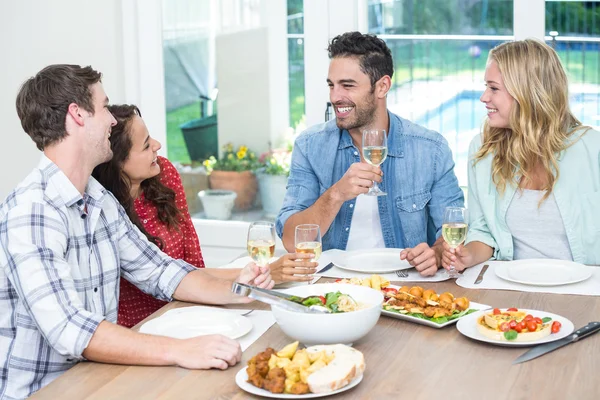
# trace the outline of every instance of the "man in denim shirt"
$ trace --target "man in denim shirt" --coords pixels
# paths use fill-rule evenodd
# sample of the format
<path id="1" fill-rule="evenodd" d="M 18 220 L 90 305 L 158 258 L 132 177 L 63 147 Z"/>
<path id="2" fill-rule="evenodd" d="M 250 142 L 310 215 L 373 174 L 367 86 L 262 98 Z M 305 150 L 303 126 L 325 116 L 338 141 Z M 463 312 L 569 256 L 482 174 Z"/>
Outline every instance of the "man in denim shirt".
<path id="1" fill-rule="evenodd" d="M 286 196 L 276 222 L 277 231 L 288 251 L 294 250 L 295 227 L 300 224 L 318 224 L 323 234 L 323 249 L 404 248 L 400 255 L 400 259 L 406 259 L 423 275 L 434 275 L 440 265 L 442 249 L 440 237 L 445 207 L 464 205 L 464 198 L 453 170 L 454 166 L 451 152 L 445 139 L 439 134 L 405 120 L 387 110 L 386 96 L 391 87 L 391 78 L 394 72 L 391 53 L 384 41 L 372 35 L 364 35 L 358 32 L 349 32 L 334 38 L 327 49 L 331 60 L 327 80 L 336 119 L 310 128 L 296 139 Z M 361 153 L 362 133 L 364 129 L 385 129 L 388 134 L 388 157 L 379 168 L 366 163 Z M 363 196 L 376 180 L 387 196 Z"/>

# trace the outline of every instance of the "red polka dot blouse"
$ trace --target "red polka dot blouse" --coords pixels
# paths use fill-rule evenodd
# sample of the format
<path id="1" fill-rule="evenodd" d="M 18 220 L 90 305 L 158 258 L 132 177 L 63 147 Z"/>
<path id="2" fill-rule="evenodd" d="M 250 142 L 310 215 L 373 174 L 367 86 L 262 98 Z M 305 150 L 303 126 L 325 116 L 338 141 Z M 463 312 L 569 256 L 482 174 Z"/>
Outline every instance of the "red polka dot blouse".
<path id="1" fill-rule="evenodd" d="M 166 225 L 158 219 L 156 207 L 144 198 L 143 193 L 134 203 L 135 210 L 142 224 L 148 233 L 162 239 L 164 243 L 163 251 L 168 255 L 176 259 L 181 259 L 199 268 L 204 268 L 204 263 L 201 252 L 199 241 L 189 213 L 181 178 L 175 167 L 166 158 L 158 156 L 158 162 L 161 168 L 161 182 L 166 186 L 174 190 L 176 205 L 182 213 L 182 220 L 178 230 L 169 230 Z M 125 279 L 121 277 L 118 316 L 118 324 L 127 327 L 132 327 L 167 303 L 157 299 L 143 292 Z"/>

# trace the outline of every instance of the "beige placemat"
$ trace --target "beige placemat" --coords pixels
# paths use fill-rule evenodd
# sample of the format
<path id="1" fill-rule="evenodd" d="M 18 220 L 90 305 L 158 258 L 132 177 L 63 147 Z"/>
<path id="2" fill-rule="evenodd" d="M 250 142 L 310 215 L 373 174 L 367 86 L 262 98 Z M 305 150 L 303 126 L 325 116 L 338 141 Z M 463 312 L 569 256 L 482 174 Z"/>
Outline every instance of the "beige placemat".
<path id="1" fill-rule="evenodd" d="M 434 276 L 426 277 L 421 275 L 413 268 L 406 270 L 409 276 L 405 278 L 399 277 L 394 273 L 377 274 L 391 281 L 400 282 L 438 282 L 450 279 L 444 269 L 440 269 Z M 317 276 L 336 278 L 368 277 L 372 275 L 371 273 L 364 273 L 342 269 L 334 265 L 332 268 L 322 273 L 317 272 Z M 342 250 L 334 249 L 323 252 L 319 260 L 320 265 L 323 268 L 331 262 L 335 265 L 337 261 L 341 260 L 346 252 Z"/>
<path id="2" fill-rule="evenodd" d="M 466 269 L 462 276 L 455 281 L 461 287 L 472 289 L 486 289 L 509 290 L 528 292 L 533 292 L 563 294 L 587 295 L 596 296 L 600 296 L 600 267 L 593 267 L 593 272 L 591 277 L 585 281 L 567 285 L 549 286 L 536 286 L 517 283 L 505 280 L 497 276 L 494 270 L 495 266 L 499 263 L 506 263 L 511 261 L 489 261 L 467 269 Z M 473 284 L 479 274 L 484 264 L 489 264 L 489 268 L 484 275 L 482 282 L 479 284 Z"/>
<path id="3" fill-rule="evenodd" d="M 252 322 L 252 330 L 245 335 L 237 339 L 236 339 L 240 344 L 242 351 L 244 351 L 248 348 L 272 326 L 276 321 L 271 311 L 263 310 L 252 310 L 254 311 L 244 316 Z M 198 306 L 190 306 L 193 308 L 215 310 L 237 314 L 246 314 L 249 310 L 226 309 L 218 307 Z M 155 321 L 168 317 L 171 312 L 174 312 L 181 309 L 173 309 L 166 312 L 159 317 L 152 320 Z"/>

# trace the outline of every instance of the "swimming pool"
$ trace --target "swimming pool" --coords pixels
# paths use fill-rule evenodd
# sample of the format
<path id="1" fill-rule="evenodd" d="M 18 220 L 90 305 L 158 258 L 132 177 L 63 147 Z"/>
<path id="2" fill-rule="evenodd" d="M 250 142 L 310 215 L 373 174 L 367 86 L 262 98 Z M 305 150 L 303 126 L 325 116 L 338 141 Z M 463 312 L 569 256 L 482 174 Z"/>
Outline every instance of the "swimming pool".
<path id="1" fill-rule="evenodd" d="M 416 123 L 441 133 L 447 139 L 455 160 L 455 172 L 459 180 L 460 185 L 467 186 L 467 169 L 468 149 L 471 139 L 480 132 L 486 113 L 485 105 L 478 100 L 482 91 L 464 91 L 453 98 L 443 103 L 432 110 L 427 111 L 415 118 Z M 582 121 L 585 125 L 600 126 L 600 91 L 596 93 L 571 93 L 571 109 L 575 116 Z"/>

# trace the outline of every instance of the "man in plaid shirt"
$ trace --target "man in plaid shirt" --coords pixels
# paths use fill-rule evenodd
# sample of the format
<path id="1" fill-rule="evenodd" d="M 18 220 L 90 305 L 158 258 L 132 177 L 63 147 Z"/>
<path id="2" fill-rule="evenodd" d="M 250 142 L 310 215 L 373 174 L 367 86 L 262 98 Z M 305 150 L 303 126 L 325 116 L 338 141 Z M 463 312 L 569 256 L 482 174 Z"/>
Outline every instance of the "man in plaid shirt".
<path id="1" fill-rule="evenodd" d="M 101 83 L 101 74 L 90 67 L 71 65 L 51 65 L 24 83 L 17 97 L 17 110 L 23 128 L 43 153 L 40 163 L 0 206 L 0 399 L 25 399 L 83 359 L 109 363 L 144 365 L 178 365 L 190 369 L 228 368 L 241 360 L 241 351 L 238 342 L 220 335 L 212 335 L 183 340 L 141 334 L 116 325 L 120 275 L 145 292 L 164 300 L 178 299 L 185 301 L 215 304 L 235 303 L 250 301 L 230 293 L 232 281 L 218 275 L 220 271 L 207 272 L 166 256 L 133 225 L 116 199 L 90 175 L 94 167 L 112 158 L 109 135 L 116 121 L 107 108 L 108 100 Z M 273 283 L 268 269 L 250 263 L 236 280 L 271 289 Z"/>

